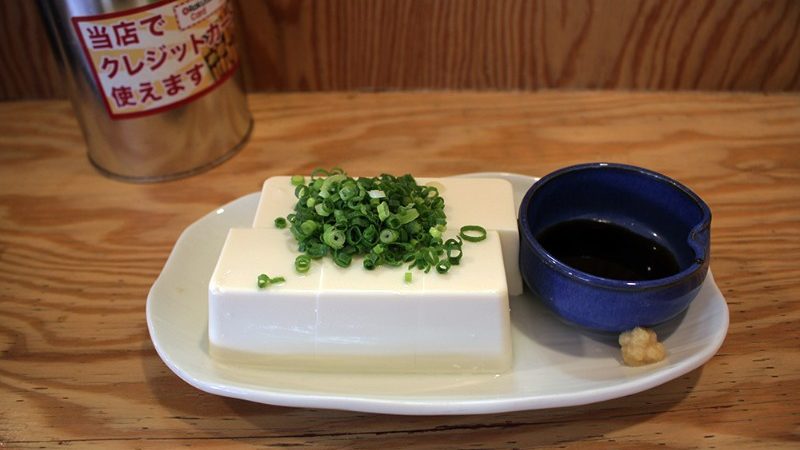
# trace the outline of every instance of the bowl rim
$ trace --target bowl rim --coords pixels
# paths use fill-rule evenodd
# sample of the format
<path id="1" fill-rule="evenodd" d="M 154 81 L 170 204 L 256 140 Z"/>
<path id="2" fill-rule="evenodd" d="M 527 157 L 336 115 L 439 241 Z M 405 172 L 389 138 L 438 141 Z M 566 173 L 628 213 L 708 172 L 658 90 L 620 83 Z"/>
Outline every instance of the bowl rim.
<path id="1" fill-rule="evenodd" d="M 633 289 L 644 290 L 663 288 L 678 284 L 695 275 L 701 275 L 709 266 L 710 251 L 705 251 L 705 245 L 702 246 L 690 239 L 711 226 L 711 211 L 707 204 L 693 191 L 679 182 L 663 174 L 642 167 L 620 163 L 600 162 L 592 162 L 568 166 L 549 173 L 533 184 L 526 193 L 520 205 L 518 218 L 520 233 L 525 242 L 542 262 L 566 276 L 582 283 L 611 288 L 629 290 Z M 685 194 L 700 208 L 702 215 L 701 220 L 691 229 L 688 237 L 690 246 L 695 252 L 696 260 L 685 269 L 671 276 L 650 280 L 620 280 L 597 276 L 577 269 L 562 262 L 553 256 L 541 246 L 531 231 L 527 211 L 534 195 L 550 181 L 569 173 L 590 170 L 610 170 L 608 169 L 632 172 L 669 185 Z M 704 277 L 700 276 L 698 285 Z M 702 255 L 702 262 L 697 261 Z"/>

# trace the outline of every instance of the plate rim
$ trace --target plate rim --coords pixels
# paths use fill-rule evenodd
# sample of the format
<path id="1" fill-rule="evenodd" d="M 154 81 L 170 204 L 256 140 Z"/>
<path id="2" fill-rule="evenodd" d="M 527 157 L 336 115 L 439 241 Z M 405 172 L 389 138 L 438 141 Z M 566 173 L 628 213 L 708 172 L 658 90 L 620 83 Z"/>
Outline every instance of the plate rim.
<path id="1" fill-rule="evenodd" d="M 148 292 L 145 311 L 147 326 L 151 341 L 159 357 L 178 377 L 199 390 L 217 395 L 279 406 L 331 409 L 374 413 L 408 415 L 439 415 L 486 414 L 584 405 L 623 397 L 645 391 L 675 379 L 700 367 L 714 356 L 722 345 L 726 337 L 730 321 L 729 309 L 710 269 L 705 283 L 710 283 L 720 299 L 723 313 L 721 325 L 713 334 L 702 350 L 683 360 L 677 365 L 664 370 L 656 370 L 629 381 L 621 386 L 613 385 L 567 393 L 527 395 L 455 400 L 451 397 L 431 397 L 427 399 L 402 397 L 393 398 L 310 392 L 285 392 L 268 388 L 256 389 L 212 382 L 187 371 L 174 359 L 158 337 L 158 325 L 153 314 L 156 287 L 160 284 L 165 273 L 180 247 L 196 228 L 233 205 L 249 201 L 254 197 L 260 196 L 260 192 L 253 192 L 241 196 L 209 212 L 187 226 L 180 234 L 168 256 L 161 271 Z M 475 172 L 456 175 L 454 177 L 491 177 L 533 184 L 540 178 L 509 172 Z M 449 374 L 434 374 L 439 377 Z"/>

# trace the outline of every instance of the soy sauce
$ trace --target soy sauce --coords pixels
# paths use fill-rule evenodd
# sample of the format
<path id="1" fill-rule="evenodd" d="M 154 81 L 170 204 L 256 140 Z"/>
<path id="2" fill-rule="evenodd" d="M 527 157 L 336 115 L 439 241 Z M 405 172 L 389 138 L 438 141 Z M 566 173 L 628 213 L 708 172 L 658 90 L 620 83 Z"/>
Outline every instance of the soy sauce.
<path id="1" fill-rule="evenodd" d="M 537 235 L 537 239 L 547 252 L 562 262 L 576 269 L 596 276 L 618 280 L 639 281 L 657 279 L 676 274 L 680 269 L 676 258 L 669 250 L 659 243 L 616 224 L 594 220 L 578 219 L 558 223 L 544 230 Z"/>

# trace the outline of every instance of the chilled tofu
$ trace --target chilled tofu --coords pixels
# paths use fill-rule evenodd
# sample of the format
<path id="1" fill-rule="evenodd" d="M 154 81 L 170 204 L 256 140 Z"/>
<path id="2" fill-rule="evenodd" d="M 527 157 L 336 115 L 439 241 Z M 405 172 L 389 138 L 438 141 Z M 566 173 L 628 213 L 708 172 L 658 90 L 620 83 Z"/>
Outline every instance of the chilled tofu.
<path id="1" fill-rule="evenodd" d="M 364 270 L 359 258 L 347 269 L 337 267 L 329 258 L 315 261 L 307 275 L 294 272 L 295 242 L 289 231 L 272 228 L 231 229 L 209 284 L 209 330 L 210 352 L 215 359 L 237 363 L 268 364 L 273 367 L 331 370 L 437 372 L 503 372 L 511 365 L 511 348 L 508 294 L 499 235 L 493 231 L 487 232 L 487 239 L 478 243 L 466 243 L 463 261 L 445 274 L 414 270 L 411 283 L 404 282 L 405 268 L 381 267 L 373 271 Z M 259 289 L 255 281 L 260 273 L 285 276 L 286 282 Z"/>
<path id="2" fill-rule="evenodd" d="M 294 260 L 297 254 L 296 247 L 285 234 L 277 230 L 231 229 L 222 250 L 209 284 L 209 335 L 211 356 L 223 356 L 231 360 L 258 354 L 265 363 L 272 358 L 285 362 L 287 358 L 301 361 L 315 355 L 317 308 L 316 296 L 319 290 L 319 271 L 316 267 L 307 274 L 296 274 L 294 267 Z M 257 276 L 262 273 L 289 278 L 286 283 L 270 286 L 268 291 L 257 289 Z"/>
<path id="3" fill-rule="evenodd" d="M 436 186 L 444 200 L 450 234 L 455 234 L 463 225 L 480 225 L 488 230 L 498 232 L 501 244 L 509 294 L 519 296 L 524 288 L 518 266 L 519 240 L 512 186 L 507 180 L 493 178 L 417 178 L 417 183 L 421 185 L 427 184 Z M 294 194 L 295 187 L 291 185 L 289 176 L 280 176 L 267 179 L 263 185 L 261 199 L 252 225 L 256 228 L 273 228 L 275 217 L 285 216 L 293 211 L 297 200 Z"/>
<path id="4" fill-rule="evenodd" d="M 486 229 L 498 232 L 501 243 L 508 287 L 510 295 L 521 295 L 523 290 L 523 284 L 519 270 L 519 238 L 515 207 L 513 199 L 513 188 L 508 181 L 496 178 L 444 178 L 438 179 L 420 178 L 417 182 L 422 184 L 435 183 L 445 201 L 445 211 L 448 221 L 448 228 L 455 233 L 464 225 L 480 225 Z"/>

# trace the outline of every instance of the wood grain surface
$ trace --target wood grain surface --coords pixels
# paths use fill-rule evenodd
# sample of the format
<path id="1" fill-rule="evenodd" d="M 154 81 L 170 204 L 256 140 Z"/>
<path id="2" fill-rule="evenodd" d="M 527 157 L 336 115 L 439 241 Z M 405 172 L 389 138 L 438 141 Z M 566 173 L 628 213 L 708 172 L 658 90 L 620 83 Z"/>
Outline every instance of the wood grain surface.
<path id="1" fill-rule="evenodd" d="M 500 94 L 388 93 L 380 94 L 256 94 L 248 97 L 257 125 L 242 153 L 220 166 L 195 177 L 154 185 L 127 184 L 103 178 L 89 165 L 79 128 L 66 101 L 0 103 L 0 448 L 279 448 L 514 448 L 625 449 L 670 448 L 796 449 L 800 444 L 800 263 L 800 99 L 799 95 L 580 93 Z M 632 396 L 585 406 L 490 415 L 410 417 L 270 406 L 205 394 L 182 381 L 165 366 L 154 351 L 145 322 L 145 298 L 180 233 L 188 225 L 216 207 L 258 189 L 268 175 L 301 173 L 338 164 L 357 176 L 387 169 L 430 177 L 485 170 L 541 175 L 568 164 L 599 160 L 638 164 L 679 179 L 701 195 L 713 209 L 712 268 L 732 313 L 729 334 L 719 353 L 700 369 L 653 389 Z"/>
<path id="2" fill-rule="evenodd" d="M 238 0 L 247 86 L 250 91 L 306 91 L 456 89 L 505 90 L 582 89 L 800 91 L 800 2 L 793 0 L 572 0 Z M 32 0 L 6 0 L 0 3 L 0 99 L 65 97 L 66 92 Z"/>
<path id="3" fill-rule="evenodd" d="M 36 7 L 36 2 L 27 0 L 0 0 L 0 100 L 51 98 L 65 98 L 68 92 L 59 69 L 56 58 L 46 34 L 44 24 Z"/>
<path id="4" fill-rule="evenodd" d="M 247 74 L 251 90 L 451 89 L 535 89 L 552 88 L 696 90 L 800 90 L 800 2 L 647 0 L 604 1 L 514 0 L 475 0 L 463 1 L 393 0 L 366 2 L 357 0 L 287 1 L 240 2 L 249 64 Z"/>

